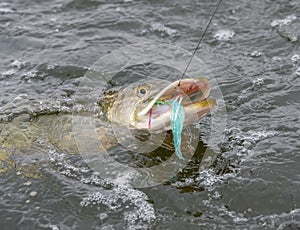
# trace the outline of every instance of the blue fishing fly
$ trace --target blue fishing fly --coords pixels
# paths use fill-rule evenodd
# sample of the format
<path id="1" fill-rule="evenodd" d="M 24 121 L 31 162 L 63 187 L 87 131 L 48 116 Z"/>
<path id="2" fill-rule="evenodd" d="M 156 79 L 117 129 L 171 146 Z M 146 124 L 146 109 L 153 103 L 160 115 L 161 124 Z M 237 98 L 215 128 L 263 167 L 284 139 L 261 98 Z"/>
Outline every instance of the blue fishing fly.
<path id="1" fill-rule="evenodd" d="M 181 104 L 181 97 L 180 99 L 179 97 L 166 102 L 159 100 L 155 103 L 156 105 L 169 104 L 171 107 L 171 127 L 173 135 L 173 140 L 176 154 L 179 159 L 183 160 L 184 158 L 181 152 L 181 137 L 185 116 L 185 112 L 183 107 Z M 150 115 L 148 123 L 148 127 L 150 128 L 151 126 L 151 115 L 152 113 L 150 111 Z"/>
<path id="2" fill-rule="evenodd" d="M 171 100 L 170 104 L 172 109 L 171 121 L 171 125 L 173 136 L 174 145 L 176 154 L 179 159 L 183 160 L 184 158 L 181 152 L 181 137 L 183 126 L 184 121 L 185 117 L 185 112 L 183 107 L 180 102 L 180 99 L 178 98 Z"/>

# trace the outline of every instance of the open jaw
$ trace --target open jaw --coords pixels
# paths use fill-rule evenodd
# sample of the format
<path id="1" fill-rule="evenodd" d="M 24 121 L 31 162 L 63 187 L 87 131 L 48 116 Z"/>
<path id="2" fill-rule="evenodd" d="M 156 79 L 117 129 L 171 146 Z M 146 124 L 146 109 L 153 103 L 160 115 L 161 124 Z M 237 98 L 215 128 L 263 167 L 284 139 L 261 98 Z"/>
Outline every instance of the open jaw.
<path id="1" fill-rule="evenodd" d="M 198 120 L 207 114 L 212 110 L 216 103 L 215 99 L 209 98 L 208 97 L 210 90 L 210 86 L 209 81 L 205 78 L 199 78 L 197 79 L 182 79 L 179 86 L 179 81 L 175 81 L 167 86 L 158 93 L 152 96 L 148 102 L 146 107 L 138 113 L 138 116 L 141 117 L 147 118 L 147 128 L 152 131 L 161 130 L 169 130 L 171 126 L 171 119 L 172 109 L 171 102 L 175 100 L 179 100 L 178 101 L 184 109 L 184 125 L 190 124 Z"/>

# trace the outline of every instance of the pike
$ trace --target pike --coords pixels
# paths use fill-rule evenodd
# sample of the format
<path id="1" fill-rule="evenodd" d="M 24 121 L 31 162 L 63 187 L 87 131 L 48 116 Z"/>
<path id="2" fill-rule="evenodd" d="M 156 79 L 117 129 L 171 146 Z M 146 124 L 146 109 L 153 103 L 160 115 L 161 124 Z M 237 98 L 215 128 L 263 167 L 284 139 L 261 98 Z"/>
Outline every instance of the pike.
<path id="1" fill-rule="evenodd" d="M 103 95 L 102 99 L 98 103 L 102 112 L 105 114 L 109 123 L 116 123 L 128 126 L 132 129 L 143 130 L 147 130 L 154 133 L 160 133 L 168 130 L 172 130 L 172 124 L 177 120 L 172 117 L 175 106 L 171 105 L 175 98 L 181 106 L 181 108 L 184 113 L 183 126 L 190 125 L 211 112 L 216 103 L 215 99 L 209 98 L 210 88 L 210 82 L 205 78 L 199 78 L 197 79 L 182 79 L 179 87 L 177 81 L 171 83 L 163 80 L 152 80 L 144 82 L 137 82 L 125 86 L 121 88 L 115 88 L 107 90 Z M 16 152 L 31 152 L 31 148 L 35 149 L 37 144 L 34 140 L 43 140 L 46 153 L 48 146 L 52 145 L 56 150 L 73 154 L 77 154 L 80 150 L 74 137 L 74 126 L 72 123 L 73 118 L 72 114 L 62 114 L 42 115 L 32 118 L 27 114 L 23 114 L 7 123 L 0 123 L 0 131 L 2 131 L 0 138 L 0 161 L 6 163 L 7 167 L 0 170 L 0 173 L 6 171 L 10 167 L 14 168 L 15 162 L 11 161 L 10 156 Z M 95 135 L 81 126 L 76 126 L 81 134 L 87 138 L 85 145 L 89 147 L 91 142 L 101 142 L 105 150 L 108 150 L 119 144 L 108 124 L 97 128 L 96 129 Z M 167 138 L 164 142 L 163 147 L 168 150 L 173 149 L 169 142 L 172 141 Z M 35 167 L 26 167 L 26 169 L 30 178 L 33 174 Z M 103 120 L 95 118 L 100 122 Z M 39 151 L 42 151 L 40 144 Z M 176 149 L 176 142 L 174 146 Z"/>

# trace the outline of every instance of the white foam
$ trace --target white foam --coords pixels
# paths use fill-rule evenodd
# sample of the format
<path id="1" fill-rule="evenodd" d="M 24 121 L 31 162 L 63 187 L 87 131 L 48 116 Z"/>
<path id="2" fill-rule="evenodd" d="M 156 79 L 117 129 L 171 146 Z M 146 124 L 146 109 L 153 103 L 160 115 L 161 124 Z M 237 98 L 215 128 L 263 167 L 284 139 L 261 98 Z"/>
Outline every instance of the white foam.
<path id="1" fill-rule="evenodd" d="M 280 214 L 273 214 L 266 216 L 259 216 L 252 218 L 255 220 L 262 226 L 264 226 L 267 228 L 278 229 L 282 230 L 287 228 L 286 227 L 290 226 L 294 224 L 296 226 L 300 226 L 300 209 L 294 209 L 289 212 L 284 212 Z"/>
<path id="2" fill-rule="evenodd" d="M 262 78 L 256 77 L 258 78 L 256 78 L 253 80 L 252 81 L 253 85 L 255 86 L 259 86 L 263 85 L 264 81 L 264 79 Z"/>
<path id="3" fill-rule="evenodd" d="M 253 149 L 257 142 L 269 137 L 273 137 L 279 133 L 275 131 L 261 130 L 252 130 L 245 132 L 239 129 L 235 128 L 236 129 L 230 129 L 227 131 L 228 141 L 227 147 L 228 149 L 227 153 L 224 154 L 226 155 L 230 155 L 230 156 L 234 155 L 238 156 L 240 161 L 243 161 L 250 160 L 257 156 L 258 152 L 257 151 L 253 151 Z M 231 151 L 234 150 L 236 151 Z"/>
<path id="4" fill-rule="evenodd" d="M 257 57 L 262 56 L 262 52 L 256 50 L 254 51 L 249 55 L 252 57 Z"/>
<path id="5" fill-rule="evenodd" d="M 80 205 L 84 207 L 97 206 L 104 206 L 107 208 L 102 210 L 98 218 L 102 220 L 108 218 L 109 218 L 111 212 L 117 211 L 121 211 L 124 215 L 123 221 L 126 228 L 134 229 L 137 226 L 142 226 L 147 229 L 155 221 L 156 217 L 154 208 L 152 204 L 148 202 L 149 199 L 146 194 L 127 185 L 123 184 L 118 184 L 102 179 L 97 172 L 90 174 L 91 170 L 83 166 L 70 164 L 66 158 L 68 155 L 61 154 L 50 148 L 48 155 L 51 163 L 58 167 L 61 174 L 73 178 L 79 179 L 81 183 L 91 185 L 98 190 L 94 190 L 81 200 Z"/>
<path id="6" fill-rule="evenodd" d="M 4 7 L 0 7 L 0 13 L 14 13 L 15 11 L 9 8 Z"/>
<path id="7" fill-rule="evenodd" d="M 145 224 L 149 224 L 153 223 L 156 218 L 155 211 L 153 205 L 147 201 L 147 196 L 142 192 L 138 190 L 124 186 L 114 186 L 111 190 L 107 192 L 103 191 L 99 192 L 99 191 L 91 194 L 87 197 L 82 200 L 80 204 L 82 206 L 105 205 L 109 210 L 114 211 L 121 209 L 127 209 L 129 210 L 124 212 L 124 221 L 127 227 L 142 226 Z"/>
<path id="8" fill-rule="evenodd" d="M 223 29 L 218 31 L 217 31 L 214 36 L 214 38 L 220 41 L 227 41 L 231 39 L 235 34 L 234 31 L 230 30 L 227 30 Z"/>
<path id="9" fill-rule="evenodd" d="M 300 76 L 300 67 L 296 70 L 295 74 L 298 76 Z"/>
<path id="10" fill-rule="evenodd" d="M 294 64 L 298 62 L 300 59 L 300 55 L 296 54 L 292 56 L 291 59 L 292 63 L 294 63 Z"/>
<path id="11" fill-rule="evenodd" d="M 173 36 L 174 35 L 177 33 L 177 30 L 169 28 L 170 27 L 167 27 L 164 25 L 160 23 L 154 23 L 152 24 L 151 25 L 151 31 L 161 32 L 163 36 L 163 34 L 165 34 L 169 36 Z"/>
<path id="12" fill-rule="evenodd" d="M 18 60 L 14 60 L 10 65 L 12 67 L 18 68 L 19 69 L 25 67 L 27 64 L 28 66 L 28 63 L 19 61 Z"/>
<path id="13" fill-rule="evenodd" d="M 212 169 L 207 169 L 209 170 L 200 171 L 199 177 L 196 179 L 198 183 L 206 188 L 210 191 L 211 190 L 213 190 L 213 188 L 217 183 L 221 182 L 220 176 L 219 178 Z"/>
<path id="14" fill-rule="evenodd" d="M 16 70 L 15 69 L 11 69 L 9 70 L 8 70 L 2 73 L 2 77 L 6 77 L 14 75 L 16 72 Z"/>
<path id="15" fill-rule="evenodd" d="M 271 22 L 271 25 L 272 27 L 281 26 L 289 25 L 297 19 L 298 18 L 294 15 L 290 15 L 285 18 L 283 19 L 278 19 Z"/>

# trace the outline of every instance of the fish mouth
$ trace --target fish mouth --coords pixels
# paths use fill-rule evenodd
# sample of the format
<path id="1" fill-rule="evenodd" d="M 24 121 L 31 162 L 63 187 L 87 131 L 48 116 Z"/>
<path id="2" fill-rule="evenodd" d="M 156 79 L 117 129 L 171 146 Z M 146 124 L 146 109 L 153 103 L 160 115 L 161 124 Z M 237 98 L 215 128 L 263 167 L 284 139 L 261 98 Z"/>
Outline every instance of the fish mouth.
<path id="1" fill-rule="evenodd" d="M 216 100 L 212 98 L 208 98 L 210 91 L 210 84 L 208 79 L 204 78 L 200 78 L 196 79 L 184 79 L 176 81 L 168 85 L 159 92 L 149 98 L 147 102 L 147 106 L 138 113 L 138 116 L 145 116 L 149 117 L 148 122 L 148 129 L 154 129 L 151 126 L 151 122 L 157 126 L 160 126 L 157 120 L 161 119 L 163 123 L 170 119 L 171 109 L 170 101 L 177 99 L 183 107 L 185 112 L 185 124 L 190 124 L 201 118 L 210 112 L 216 104 Z"/>

